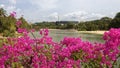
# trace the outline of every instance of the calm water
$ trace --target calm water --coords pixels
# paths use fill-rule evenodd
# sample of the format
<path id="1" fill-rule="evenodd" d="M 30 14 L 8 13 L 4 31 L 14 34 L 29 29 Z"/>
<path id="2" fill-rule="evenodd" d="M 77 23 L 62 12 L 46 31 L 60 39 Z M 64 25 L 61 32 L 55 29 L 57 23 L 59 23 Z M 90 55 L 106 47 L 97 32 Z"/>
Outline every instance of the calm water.
<path id="1" fill-rule="evenodd" d="M 103 43 L 104 42 L 102 38 L 102 35 L 95 34 L 91 34 L 81 33 L 74 30 L 49 30 L 49 36 L 51 36 L 52 37 L 54 41 L 58 42 L 64 38 L 65 37 L 78 37 L 83 39 L 81 40 L 93 42 L 98 42 Z M 34 34 L 37 38 L 41 37 L 39 34 L 39 32 L 35 32 Z M 32 37 L 31 34 L 30 36 Z"/>

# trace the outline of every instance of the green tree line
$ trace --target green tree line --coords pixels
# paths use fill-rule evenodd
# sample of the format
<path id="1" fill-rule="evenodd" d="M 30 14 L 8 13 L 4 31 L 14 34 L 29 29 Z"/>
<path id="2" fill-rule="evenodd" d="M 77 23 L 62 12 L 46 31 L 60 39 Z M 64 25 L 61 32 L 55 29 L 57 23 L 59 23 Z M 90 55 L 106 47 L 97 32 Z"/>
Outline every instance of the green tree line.
<path id="1" fill-rule="evenodd" d="M 118 12 L 114 18 L 104 17 L 101 18 L 101 19 L 89 21 L 82 22 L 76 23 L 68 21 L 67 23 L 63 23 L 49 22 L 38 22 L 31 25 L 33 25 L 33 29 L 34 28 L 37 30 L 41 28 L 57 29 L 75 29 L 79 31 L 87 31 L 102 30 L 109 30 L 111 28 L 120 28 L 120 12 Z"/>

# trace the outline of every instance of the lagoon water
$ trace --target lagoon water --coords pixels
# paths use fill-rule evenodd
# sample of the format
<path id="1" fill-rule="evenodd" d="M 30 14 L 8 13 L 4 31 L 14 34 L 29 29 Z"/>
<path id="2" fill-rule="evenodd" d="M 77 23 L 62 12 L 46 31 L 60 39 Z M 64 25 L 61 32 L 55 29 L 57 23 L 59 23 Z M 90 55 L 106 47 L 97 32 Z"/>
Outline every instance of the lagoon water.
<path id="1" fill-rule="evenodd" d="M 93 43 L 96 42 L 104 43 L 103 42 L 105 41 L 102 39 L 102 35 L 96 34 L 85 33 L 79 32 L 75 30 L 66 30 L 52 29 L 54 30 L 49 30 L 49 37 L 50 35 L 53 39 L 53 41 L 58 42 L 60 42 L 61 39 L 62 41 L 64 37 L 78 37 L 85 41 L 89 41 Z M 39 38 L 40 37 L 41 37 L 39 33 L 40 32 L 34 32 L 35 37 Z M 31 33 L 30 36 L 32 37 Z"/>

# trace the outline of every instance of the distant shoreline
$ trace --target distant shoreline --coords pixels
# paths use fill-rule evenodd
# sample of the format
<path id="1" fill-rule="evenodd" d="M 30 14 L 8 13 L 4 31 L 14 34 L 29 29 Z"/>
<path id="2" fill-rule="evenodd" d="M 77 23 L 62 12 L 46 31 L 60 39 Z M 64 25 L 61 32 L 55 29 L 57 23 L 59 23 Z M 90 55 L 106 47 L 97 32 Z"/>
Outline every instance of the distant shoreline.
<path id="1" fill-rule="evenodd" d="M 47 29 L 50 30 L 69 30 L 76 31 L 78 30 L 72 29 Z"/>
<path id="2" fill-rule="evenodd" d="M 103 32 L 107 32 L 105 31 L 77 31 L 81 33 L 86 33 L 95 34 L 99 34 L 103 35 L 105 33 Z"/>
<path id="3" fill-rule="evenodd" d="M 66 30 L 75 31 L 81 33 L 86 33 L 95 34 L 99 34 L 103 35 L 105 33 L 103 32 L 107 32 L 105 30 L 101 31 L 102 30 L 98 31 L 100 30 L 96 31 L 78 31 L 74 29 L 47 29 L 50 30 Z"/>

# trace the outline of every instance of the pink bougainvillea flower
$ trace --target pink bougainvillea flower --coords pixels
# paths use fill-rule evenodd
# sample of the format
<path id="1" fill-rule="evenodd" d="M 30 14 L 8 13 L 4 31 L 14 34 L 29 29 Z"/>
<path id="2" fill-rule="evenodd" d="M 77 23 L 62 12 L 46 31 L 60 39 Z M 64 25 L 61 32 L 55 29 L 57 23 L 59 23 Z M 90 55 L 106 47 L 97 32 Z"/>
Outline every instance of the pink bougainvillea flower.
<path id="1" fill-rule="evenodd" d="M 19 19 L 16 23 L 16 25 L 19 29 L 19 27 L 22 23 Z"/>
<path id="2" fill-rule="evenodd" d="M 16 16 L 16 12 L 14 11 L 10 13 L 10 16 L 15 17 Z"/>

